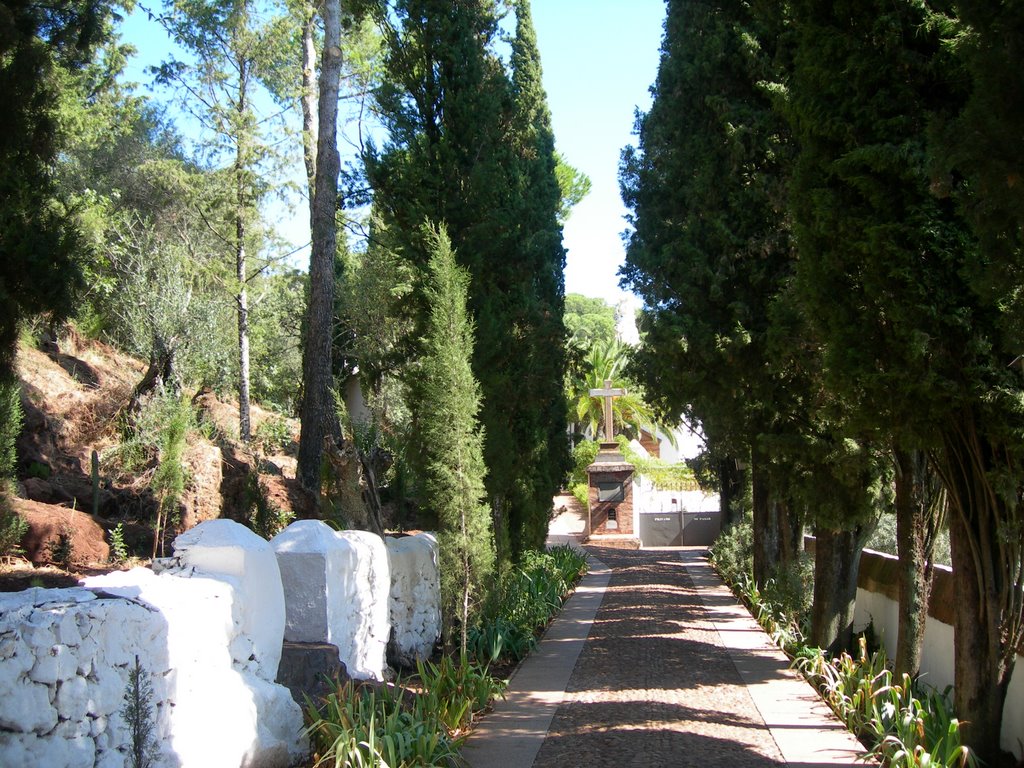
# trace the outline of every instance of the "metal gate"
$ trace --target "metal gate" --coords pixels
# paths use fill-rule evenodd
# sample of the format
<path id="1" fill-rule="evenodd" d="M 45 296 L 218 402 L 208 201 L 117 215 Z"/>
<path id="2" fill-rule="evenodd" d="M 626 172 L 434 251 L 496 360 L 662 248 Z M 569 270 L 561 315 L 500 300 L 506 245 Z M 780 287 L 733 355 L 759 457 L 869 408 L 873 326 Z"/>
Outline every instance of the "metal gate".
<path id="1" fill-rule="evenodd" d="M 643 513 L 639 514 L 640 526 L 640 537 L 642 545 L 646 547 L 679 546 L 683 544 L 683 532 L 682 513 L 678 511 L 670 511 L 654 513 Z"/>
<path id="2" fill-rule="evenodd" d="M 681 541 L 684 546 L 709 546 L 713 544 L 719 534 L 721 525 L 721 514 L 719 510 L 700 512 L 683 512 Z"/>

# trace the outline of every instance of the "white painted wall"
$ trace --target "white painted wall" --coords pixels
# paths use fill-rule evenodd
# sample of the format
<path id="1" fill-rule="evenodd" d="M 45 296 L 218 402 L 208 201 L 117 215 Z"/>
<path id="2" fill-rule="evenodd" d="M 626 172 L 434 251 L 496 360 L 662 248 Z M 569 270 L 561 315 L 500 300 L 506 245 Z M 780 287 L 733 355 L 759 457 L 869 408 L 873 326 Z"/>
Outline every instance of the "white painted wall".
<path id="1" fill-rule="evenodd" d="M 928 615 L 922 653 L 921 670 L 923 681 L 940 690 L 954 684 L 954 648 L 953 627 Z M 854 624 L 855 631 L 861 631 L 872 621 L 890 658 L 895 657 L 898 628 L 898 602 L 885 595 L 858 588 Z M 1024 754 L 1021 743 L 1024 739 L 1024 659 L 1018 654 L 1006 701 L 1002 727 L 1001 747 L 1021 758 Z M 883 553 L 873 553 L 882 557 L 896 559 L 891 555 Z M 937 569 L 950 570 L 945 566 L 936 566 Z"/>
<path id="2" fill-rule="evenodd" d="M 720 507 L 720 498 L 718 494 L 707 494 L 702 491 L 663 490 L 656 488 L 651 480 L 638 474 L 634 476 L 633 496 L 635 523 L 634 530 L 639 531 L 639 513 L 661 513 L 673 511 L 700 512 L 718 511 Z M 643 456 L 649 455 L 637 439 L 630 442 L 630 449 Z"/>
<path id="3" fill-rule="evenodd" d="M 306 754 L 301 711 L 286 688 L 274 682 L 282 643 L 283 605 L 275 561 L 267 543 L 243 527 L 227 521 L 205 522 L 184 539 L 162 575 L 140 568 L 85 580 L 89 589 L 35 590 L 4 595 L 0 606 L 0 764 L 15 766 L 73 766 L 111 768 L 125 765 L 130 739 L 122 714 L 129 671 L 137 658 L 153 688 L 154 764 L 157 768 L 200 768 L 206 766 L 290 766 Z"/>
<path id="4" fill-rule="evenodd" d="M 294 522 L 271 541 L 281 572 L 287 603 L 285 639 L 295 642 L 325 642 L 335 645 L 348 674 L 353 678 L 383 680 L 386 665 L 385 650 L 391 628 L 389 621 L 389 598 L 392 588 L 392 576 L 388 550 L 382 538 L 371 533 L 360 531 L 335 531 L 323 522 L 309 520 Z"/>
<path id="5" fill-rule="evenodd" d="M 391 571 L 391 587 L 389 599 L 389 617 L 391 628 L 389 655 L 399 664 L 410 667 L 417 661 L 429 658 L 442 631 L 437 539 L 430 533 L 420 533 L 415 535 L 398 538 L 389 537 L 385 539 Z"/>
<path id="6" fill-rule="evenodd" d="M 428 654 L 440 629 L 436 542 L 429 534 L 405 538 L 392 559 L 382 537 L 359 531 L 335 532 L 323 524 L 300 520 L 281 536 L 279 551 L 244 527 L 223 519 L 200 524 L 174 541 L 175 556 L 153 564 L 159 572 L 141 568 L 85 579 L 86 588 L 26 591 L 0 595 L 0 766 L 118 768 L 125 765 L 129 736 L 122 715 L 129 670 L 137 656 L 153 688 L 154 768 L 275 768 L 293 765 L 307 756 L 301 711 L 286 688 L 275 682 L 286 626 L 315 625 L 310 639 L 335 643 L 352 676 L 381 679 L 385 669 L 385 648 L 393 625 L 408 654 Z M 286 592 L 278 560 L 283 550 L 299 556 L 321 554 L 313 571 L 301 569 Z"/>

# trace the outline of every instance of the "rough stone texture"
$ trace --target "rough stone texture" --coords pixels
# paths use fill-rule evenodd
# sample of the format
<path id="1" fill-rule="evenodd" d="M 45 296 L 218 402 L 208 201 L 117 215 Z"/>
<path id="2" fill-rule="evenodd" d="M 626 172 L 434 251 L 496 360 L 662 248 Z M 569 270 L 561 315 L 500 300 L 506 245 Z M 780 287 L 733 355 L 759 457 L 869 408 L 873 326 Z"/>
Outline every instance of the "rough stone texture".
<path id="1" fill-rule="evenodd" d="M 119 718 L 127 676 L 127 655 L 124 646 L 143 647 L 151 640 L 159 620 L 155 613 L 140 605 L 120 599 L 98 599 L 94 593 L 78 588 L 62 590 L 35 589 L 7 595 L 0 603 L 0 731 L 0 765 L 85 766 L 123 764 L 123 756 L 115 751 L 127 738 Z M 111 638 L 111 642 L 96 642 L 98 634 Z"/>
<path id="2" fill-rule="evenodd" d="M 162 706 L 160 728 L 168 751 L 181 766 L 225 765 L 288 766 L 307 753 L 305 742 L 300 736 L 302 725 L 301 711 L 287 689 L 263 678 L 264 665 L 257 663 L 258 648 L 268 646 L 266 633 L 254 640 L 247 634 L 260 615 L 266 615 L 265 605 L 246 605 L 256 593 L 245 577 L 209 572 L 220 562 L 226 571 L 253 560 L 258 567 L 267 568 L 267 557 L 248 558 L 246 549 L 251 546 L 257 553 L 270 553 L 276 575 L 276 559 L 262 538 L 258 544 L 230 529 L 192 545 L 184 564 L 180 560 L 160 576 L 143 568 L 86 580 L 89 587 L 136 600 L 153 608 L 163 622 L 163 631 L 140 646 L 147 649 L 153 685 Z M 108 640 L 109 652 L 119 659 L 132 652 L 115 640 Z M 283 607 L 273 666 L 276 675 L 283 638 Z"/>
<path id="3" fill-rule="evenodd" d="M 277 682 L 289 689 L 293 698 L 300 706 L 304 705 L 306 695 L 315 701 L 331 693 L 334 687 L 328 680 L 343 682 L 349 679 L 346 669 L 339 657 L 338 647 L 328 643 L 299 643 L 285 642 L 280 663 Z"/>
<path id="4" fill-rule="evenodd" d="M 173 545 L 175 556 L 183 569 L 193 568 L 197 571 L 231 582 L 237 594 L 236 611 L 233 620 L 239 622 L 239 634 L 252 640 L 251 659 L 255 673 L 264 680 L 273 681 L 276 677 L 285 625 L 285 609 L 284 594 L 276 556 L 270 544 L 244 526 L 229 520 L 218 519 L 204 522 L 177 537 Z"/>
<path id="5" fill-rule="evenodd" d="M 427 532 L 411 536 L 385 539 L 391 571 L 391 584 L 389 609 L 391 636 L 388 646 L 389 662 L 400 666 L 413 667 L 417 661 L 429 658 L 441 633 L 440 583 L 438 565 L 438 551 L 436 538 Z"/>
<path id="6" fill-rule="evenodd" d="M 597 556 L 614 569 L 609 587 L 550 728 L 534 764 L 535 768 L 571 765 L 648 766 L 665 765 L 736 766 L 776 766 L 782 758 L 713 626 L 705 618 L 704 608 L 684 569 L 658 552 L 640 553 L 601 548 Z"/>
<path id="7" fill-rule="evenodd" d="M 385 652 L 390 632 L 389 615 L 389 598 L 391 583 L 387 551 L 383 538 L 367 531 L 349 531 L 338 532 L 338 537 L 347 542 L 355 553 L 354 568 L 345 572 L 336 599 L 332 601 L 338 609 L 344 612 L 345 620 L 336 641 L 342 661 L 353 678 L 383 680 L 385 667 Z"/>

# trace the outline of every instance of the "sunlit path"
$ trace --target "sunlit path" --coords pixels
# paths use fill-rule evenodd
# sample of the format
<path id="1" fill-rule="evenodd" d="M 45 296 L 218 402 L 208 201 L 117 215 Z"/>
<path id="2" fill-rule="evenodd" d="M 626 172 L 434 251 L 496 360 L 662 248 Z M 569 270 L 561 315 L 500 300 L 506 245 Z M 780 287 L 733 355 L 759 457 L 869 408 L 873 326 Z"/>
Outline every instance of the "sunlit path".
<path id="1" fill-rule="evenodd" d="M 567 766 L 774 766 L 856 765 L 861 748 L 796 674 L 789 671 L 787 661 L 718 579 L 699 549 L 640 551 L 589 548 L 594 569 L 537 650 L 513 678 L 508 697 L 471 738 L 464 753 L 473 768 L 515 768 Z M 575 538 L 571 520 L 562 515 L 551 530 L 560 540 Z"/>

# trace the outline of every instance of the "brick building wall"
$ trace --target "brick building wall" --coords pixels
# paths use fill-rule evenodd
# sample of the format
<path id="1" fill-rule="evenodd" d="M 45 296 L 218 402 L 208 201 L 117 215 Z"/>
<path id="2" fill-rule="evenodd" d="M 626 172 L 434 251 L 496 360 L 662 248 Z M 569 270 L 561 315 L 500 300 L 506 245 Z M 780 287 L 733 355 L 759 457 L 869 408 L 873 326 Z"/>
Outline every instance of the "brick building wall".
<path id="1" fill-rule="evenodd" d="M 590 535 L 610 534 L 627 535 L 634 535 L 633 514 L 633 479 L 634 469 L 630 464 L 595 464 L 588 468 L 589 484 L 589 500 Z M 622 487 L 622 500 L 601 501 L 602 486 L 606 487 L 616 483 Z"/>

